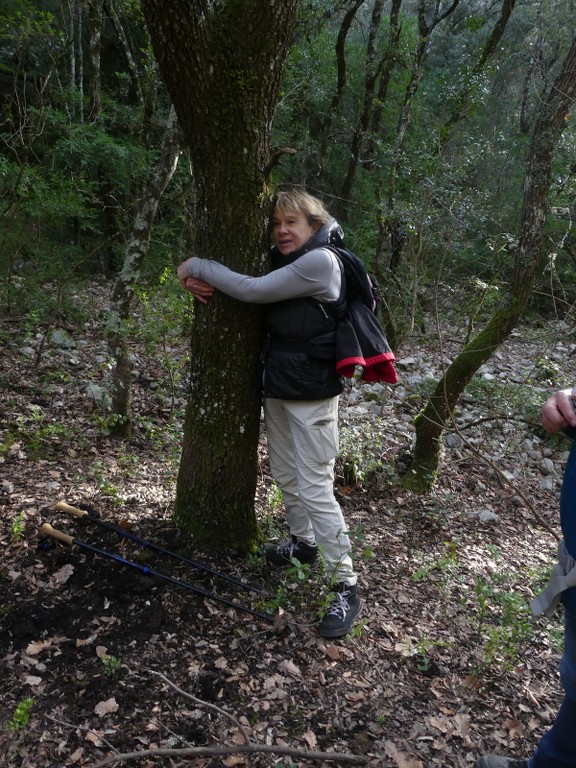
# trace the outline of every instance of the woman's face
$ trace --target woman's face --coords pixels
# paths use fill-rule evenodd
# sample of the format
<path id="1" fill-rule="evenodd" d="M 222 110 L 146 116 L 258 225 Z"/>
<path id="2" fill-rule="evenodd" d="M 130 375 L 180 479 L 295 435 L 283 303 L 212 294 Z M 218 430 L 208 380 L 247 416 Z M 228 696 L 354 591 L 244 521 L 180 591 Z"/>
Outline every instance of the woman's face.
<path id="1" fill-rule="evenodd" d="M 309 240 L 319 227 L 318 223 L 310 224 L 305 214 L 297 211 L 285 211 L 275 210 L 272 221 L 272 232 L 274 241 L 278 249 L 282 255 L 286 256 L 299 249 Z"/>

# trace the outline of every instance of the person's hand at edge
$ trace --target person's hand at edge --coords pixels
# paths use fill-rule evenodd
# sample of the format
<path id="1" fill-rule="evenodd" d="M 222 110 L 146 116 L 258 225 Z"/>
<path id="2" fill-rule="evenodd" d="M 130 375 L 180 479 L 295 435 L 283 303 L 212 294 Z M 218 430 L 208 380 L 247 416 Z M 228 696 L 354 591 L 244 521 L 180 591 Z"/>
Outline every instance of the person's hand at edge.
<path id="1" fill-rule="evenodd" d="M 558 391 L 546 400 L 540 411 L 540 418 L 542 426 L 549 432 L 556 433 L 569 427 L 576 428 L 576 388 L 572 390 L 568 389 Z"/>

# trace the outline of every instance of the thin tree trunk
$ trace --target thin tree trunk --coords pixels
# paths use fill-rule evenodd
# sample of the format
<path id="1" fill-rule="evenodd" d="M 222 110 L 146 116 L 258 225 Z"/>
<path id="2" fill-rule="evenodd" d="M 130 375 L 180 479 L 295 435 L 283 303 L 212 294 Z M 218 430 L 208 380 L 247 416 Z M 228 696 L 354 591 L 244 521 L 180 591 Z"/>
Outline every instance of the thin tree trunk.
<path id="1" fill-rule="evenodd" d="M 447 369 L 421 414 L 416 419 L 416 440 L 411 468 L 404 481 L 406 486 L 417 491 L 428 491 L 435 482 L 441 459 L 441 443 L 444 430 L 452 415 L 455 404 L 469 382 L 478 369 L 506 339 L 521 317 L 530 296 L 537 272 L 543 239 L 547 208 L 546 203 L 551 181 L 552 164 L 555 149 L 568 122 L 567 118 L 573 109 L 576 92 L 576 39 L 575 37 L 561 70 L 543 103 L 533 130 L 526 171 L 519 243 L 507 303 L 494 314 L 486 326 L 462 351 Z"/>
<path id="2" fill-rule="evenodd" d="M 450 139 L 455 128 L 466 118 L 468 109 L 470 104 L 475 82 L 497 50 L 515 6 L 517 0 L 503 0 L 500 15 L 474 66 L 468 74 L 464 85 L 457 98 L 451 113 L 441 131 L 440 151 L 444 148 Z"/>
<path id="3" fill-rule="evenodd" d="M 381 281 L 385 295 L 393 296 L 398 293 L 398 287 L 402 282 L 400 275 L 406 236 L 405 223 L 396 208 L 397 182 L 401 167 L 406 136 L 411 124 L 413 107 L 423 73 L 423 68 L 429 49 L 431 35 L 438 25 L 455 11 L 461 0 L 455 0 L 441 13 L 439 3 L 435 3 L 432 18 L 428 19 L 426 0 L 419 0 L 418 18 L 419 36 L 412 64 L 410 79 L 405 91 L 402 109 L 398 123 L 390 167 L 387 176 L 383 176 L 377 192 L 381 211 L 377 218 L 379 231 L 376 252 L 377 275 Z M 398 349 L 402 335 L 391 307 L 385 305 L 382 310 L 384 323 L 388 337 L 393 349 Z M 388 255 L 388 264 L 383 265 L 385 251 Z"/>
<path id="4" fill-rule="evenodd" d="M 160 156 L 153 175 L 143 190 L 139 198 L 139 204 L 133 218 L 132 229 L 126 247 L 123 267 L 117 279 L 112 295 L 108 319 L 108 344 L 110 356 L 114 362 L 111 386 L 113 423 L 111 427 L 111 434 L 118 438 L 129 439 L 131 435 L 131 419 L 130 414 L 132 366 L 130 362 L 126 335 L 124 330 L 125 324 L 130 316 L 134 288 L 138 283 L 143 262 L 147 253 L 153 224 L 160 199 L 177 166 L 180 149 L 180 131 L 175 110 L 172 108 L 169 115 Z"/>
<path id="5" fill-rule="evenodd" d="M 402 110 L 398 124 L 395 143 L 390 171 L 387 182 L 387 203 L 392 229 L 395 225 L 394 216 L 396 192 L 396 185 L 401 159 L 403 155 L 405 138 L 411 122 L 411 117 L 415 99 L 423 73 L 423 67 L 429 48 L 431 35 L 437 26 L 452 13 L 456 10 L 460 0 L 453 0 L 452 4 L 442 13 L 439 13 L 439 4 L 436 2 L 433 18 L 429 21 L 427 17 L 426 0 L 420 0 L 418 16 L 419 24 L 419 38 L 413 62 L 410 80 L 406 89 Z"/>
<path id="6" fill-rule="evenodd" d="M 89 77 L 88 89 L 89 93 L 89 108 L 88 119 L 91 121 L 95 120 L 101 112 L 102 105 L 101 84 L 101 57 L 102 37 L 103 15 L 103 4 L 104 0 L 91 0 L 88 4 L 88 29 L 89 41 L 88 45 L 89 53 L 88 59 L 89 63 L 88 69 Z"/>
<path id="7" fill-rule="evenodd" d="M 392 0 L 389 22 L 388 40 L 386 52 L 382 62 L 377 93 L 372 112 L 370 136 L 365 158 L 370 163 L 374 158 L 375 137 L 379 136 L 382 130 L 382 122 L 392 74 L 398 60 L 398 52 L 402 26 L 399 21 L 399 16 L 403 0 Z"/>
<path id="8" fill-rule="evenodd" d="M 344 16 L 336 39 L 335 48 L 337 83 L 330 106 L 323 119 L 319 119 L 317 115 L 311 115 L 319 125 L 318 142 L 319 170 L 318 174 L 320 181 L 323 175 L 329 135 L 334 117 L 337 113 L 346 86 L 347 76 L 346 39 L 359 9 L 367 0 L 354 0 Z"/>
<path id="9" fill-rule="evenodd" d="M 118 39 L 122 47 L 132 81 L 138 104 L 142 106 L 144 103 L 144 97 L 137 65 L 134 59 L 133 52 L 121 22 L 115 9 L 113 0 L 104 0 L 104 7 L 113 24 Z"/>

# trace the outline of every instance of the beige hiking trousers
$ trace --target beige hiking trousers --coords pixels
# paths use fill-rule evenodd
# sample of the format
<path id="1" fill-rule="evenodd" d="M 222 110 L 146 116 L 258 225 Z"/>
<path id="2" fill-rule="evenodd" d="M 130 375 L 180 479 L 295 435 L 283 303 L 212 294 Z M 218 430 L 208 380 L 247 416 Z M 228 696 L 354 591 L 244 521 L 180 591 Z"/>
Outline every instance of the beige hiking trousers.
<path id="1" fill-rule="evenodd" d="M 309 544 L 317 543 L 324 557 L 329 582 L 355 585 L 357 580 L 350 554 L 351 546 L 347 527 L 340 507 L 334 495 L 334 468 L 338 447 L 338 397 L 314 401 L 293 401 L 265 397 L 264 410 L 271 472 L 282 493 L 291 535 Z"/>

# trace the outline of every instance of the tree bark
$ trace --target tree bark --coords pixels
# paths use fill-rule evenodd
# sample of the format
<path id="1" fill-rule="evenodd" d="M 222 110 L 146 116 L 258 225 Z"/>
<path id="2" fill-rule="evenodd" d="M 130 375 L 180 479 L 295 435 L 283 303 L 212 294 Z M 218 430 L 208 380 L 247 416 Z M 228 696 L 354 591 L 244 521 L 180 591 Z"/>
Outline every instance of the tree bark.
<path id="1" fill-rule="evenodd" d="M 296 0 L 279 3 L 274 0 L 225 0 L 211 5 L 197 0 L 143 0 L 142 6 L 159 66 L 177 111 L 190 152 L 197 194 L 194 226 L 196 250 L 201 256 L 218 259 L 239 272 L 257 274 L 263 270 L 266 247 L 265 228 L 269 196 L 263 173 L 269 161 L 271 124 L 295 20 Z M 197 306 L 192 333 L 192 361 L 190 397 L 185 419 L 183 448 L 176 490 L 175 521 L 192 533 L 198 546 L 252 550 L 259 536 L 254 507 L 260 416 L 260 367 L 261 310 L 218 294 L 206 305 Z"/>
<path id="2" fill-rule="evenodd" d="M 519 243 L 506 304 L 493 315 L 486 327 L 466 346 L 447 369 L 421 414 L 416 419 L 416 440 L 411 468 L 404 480 L 405 486 L 417 491 L 429 491 L 435 482 L 441 459 L 441 443 L 444 430 L 453 412 L 453 408 L 464 389 L 478 369 L 506 339 L 521 317 L 530 296 L 537 272 L 540 257 L 547 211 L 546 203 L 551 181 L 552 164 L 555 149 L 568 121 L 576 94 L 576 40 L 575 36 L 560 72 L 543 102 L 533 130 L 526 171 Z"/>

